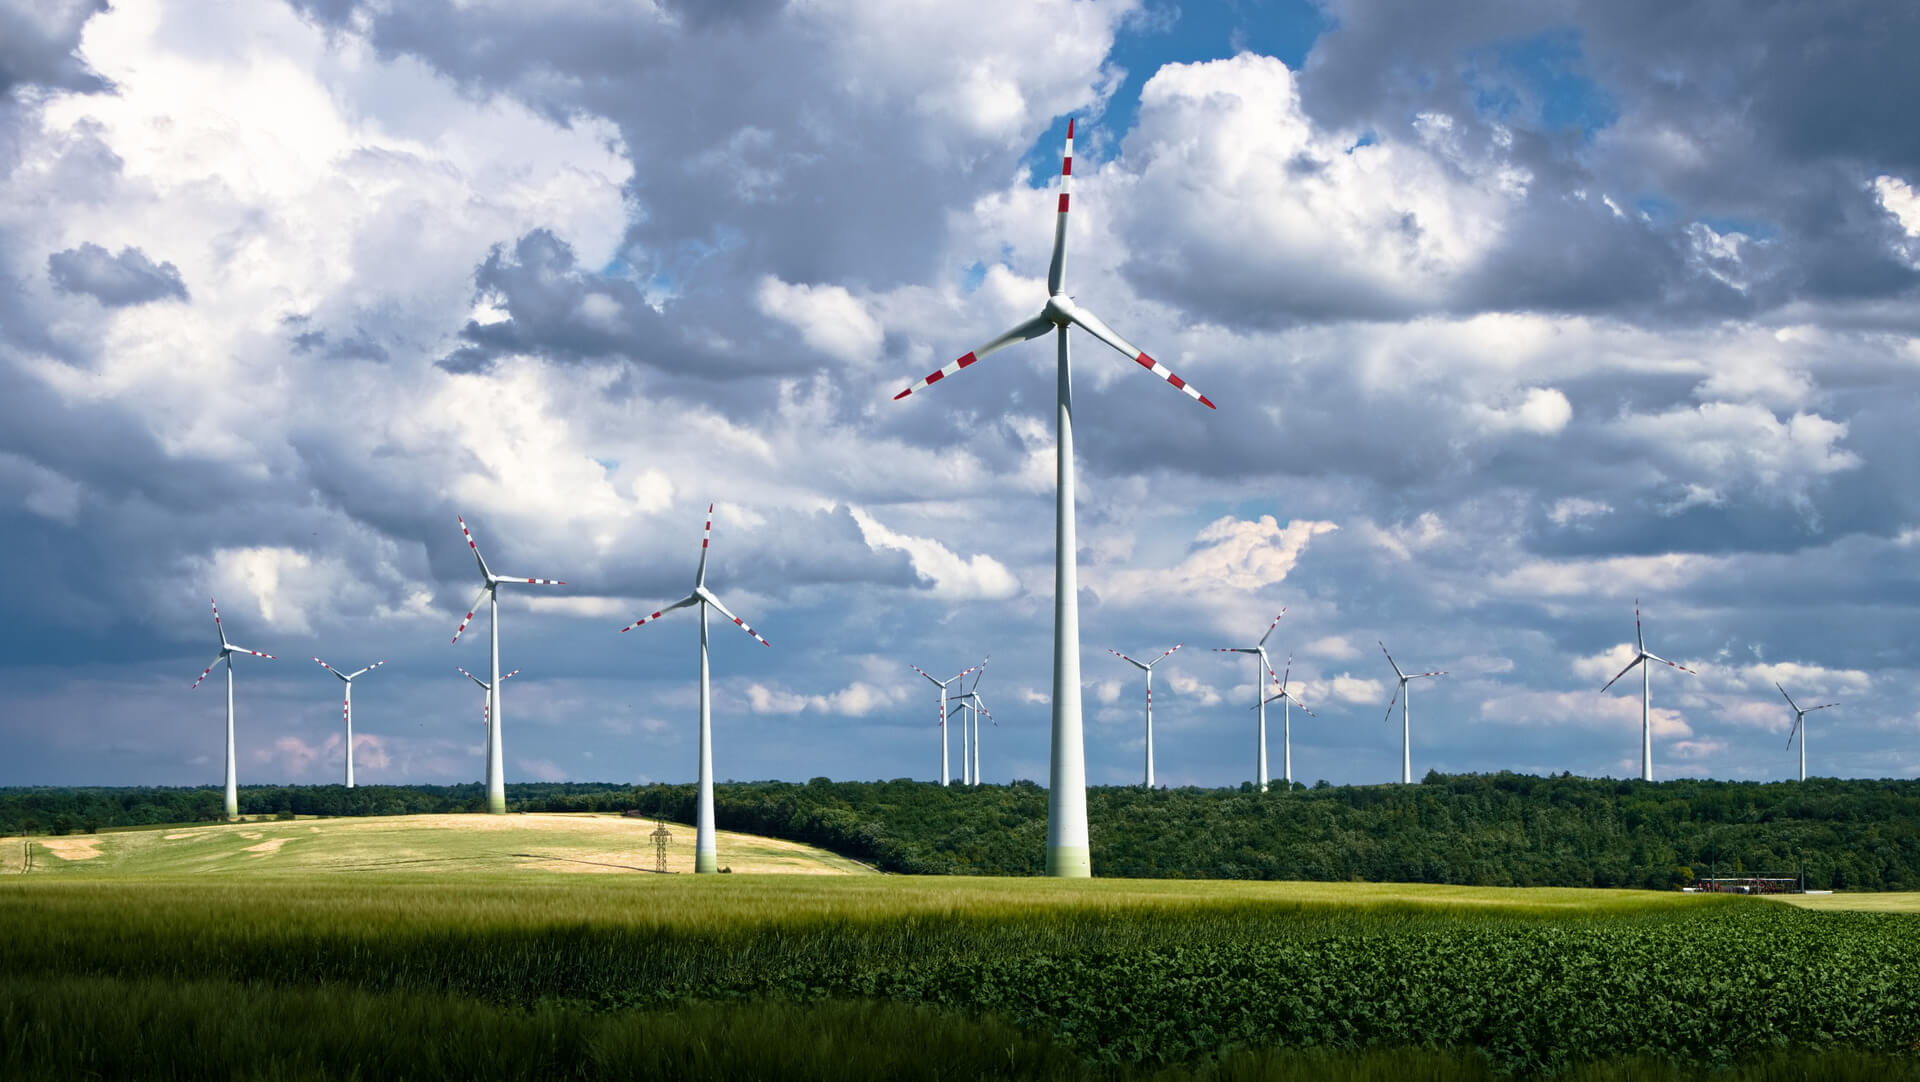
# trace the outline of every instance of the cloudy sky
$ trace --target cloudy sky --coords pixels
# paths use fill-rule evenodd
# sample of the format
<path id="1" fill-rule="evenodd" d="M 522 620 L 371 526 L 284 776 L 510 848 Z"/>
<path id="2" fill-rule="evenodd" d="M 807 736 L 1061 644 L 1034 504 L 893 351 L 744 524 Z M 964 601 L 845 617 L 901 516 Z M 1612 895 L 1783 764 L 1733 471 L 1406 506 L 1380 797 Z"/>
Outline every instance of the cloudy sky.
<path id="1" fill-rule="evenodd" d="M 1317 717 L 1295 719 L 1296 778 L 1360 784 L 1398 777 L 1383 638 L 1403 665 L 1451 670 L 1416 686 L 1414 769 L 1638 775 L 1638 678 L 1597 691 L 1630 658 L 1636 596 L 1654 649 L 1700 673 L 1654 672 L 1656 775 L 1776 780 L 1797 769 L 1776 679 L 1802 700 L 1843 704 L 1814 716 L 1812 772 L 1877 778 L 1920 772 L 1919 674 L 1920 136 L 1906 105 L 1920 95 L 1920 15 L 1907 5 L 1590 0 L 1011 1 L 1000 8 L 915 0 L 580 0 L 538 7 L 492 0 L 233 4 L 0 0 L 0 692 L 0 785 L 219 783 L 224 701 L 217 681 L 188 690 L 216 647 L 209 596 L 237 642 L 279 655 L 238 663 L 240 781 L 325 783 L 340 777 L 339 686 L 307 658 L 384 667 L 356 686 L 359 781 L 478 781 L 481 696 L 454 668 L 485 669 L 485 624 L 448 644 L 480 583 L 455 518 L 463 514 L 495 569 L 568 583 L 503 591 L 507 779 L 686 780 L 694 775 L 696 630 L 688 612 L 621 636 L 615 630 L 689 588 L 707 503 L 717 503 L 710 584 L 774 646 L 714 627 L 716 775 L 724 779 L 937 777 L 937 699 L 910 665 L 952 674 L 989 655 L 985 778 L 1046 778 L 1053 541 L 1052 349 L 1027 343 L 898 403 L 894 392 L 1035 311 L 1044 298 L 1059 150 L 1070 116 L 1079 121 L 1068 290 L 1220 405 L 1209 412 L 1086 337 L 1076 341 L 1080 560 L 1089 778 L 1107 784 L 1139 779 L 1141 681 L 1105 648 L 1146 655 L 1185 642 L 1156 680 L 1159 781 L 1217 786 L 1253 775 L 1255 674 L 1242 646 L 1288 609 L 1270 644 Z"/>

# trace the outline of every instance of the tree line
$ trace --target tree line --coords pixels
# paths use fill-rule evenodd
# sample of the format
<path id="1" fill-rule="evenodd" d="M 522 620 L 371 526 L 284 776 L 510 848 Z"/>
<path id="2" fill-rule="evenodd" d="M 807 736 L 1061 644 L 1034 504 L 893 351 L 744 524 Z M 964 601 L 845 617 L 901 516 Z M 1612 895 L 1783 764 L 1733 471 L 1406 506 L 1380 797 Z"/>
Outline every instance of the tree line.
<path id="1" fill-rule="evenodd" d="M 1773 783 L 1685 780 L 1652 783 L 1505 773 L 1427 776 L 1421 784 L 1237 789 L 1094 787 L 1087 794 L 1094 867 L 1101 876 L 1453 883 L 1465 885 L 1672 888 L 1715 874 L 1805 874 L 1809 887 L 1849 890 L 1920 890 L 1920 781 L 1819 779 Z M 949 788 L 921 781 L 842 782 L 817 777 L 808 782 L 731 782 L 715 786 L 718 827 L 813 844 L 894 873 L 1037 876 L 1044 868 L 1047 793 L 1033 782 Z M 220 814 L 220 791 L 205 788 L 0 789 L 0 835 L 212 820 Z M 242 815 L 381 815 L 483 811 L 484 789 L 470 785 L 242 787 Z M 692 785 L 523 783 L 507 786 L 510 810 L 628 812 L 685 822 L 694 820 Z"/>

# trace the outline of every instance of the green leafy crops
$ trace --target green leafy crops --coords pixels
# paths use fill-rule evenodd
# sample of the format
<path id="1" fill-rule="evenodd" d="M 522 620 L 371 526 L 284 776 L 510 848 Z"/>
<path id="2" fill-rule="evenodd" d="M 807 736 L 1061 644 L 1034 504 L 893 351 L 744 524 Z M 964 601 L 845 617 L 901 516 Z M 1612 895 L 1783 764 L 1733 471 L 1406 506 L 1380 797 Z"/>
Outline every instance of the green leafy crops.
<path id="1" fill-rule="evenodd" d="M 0 969 L 18 979 L 104 977 L 124 981 L 217 981 L 460 997 L 511 1009 L 570 1003 L 603 1011 L 676 1009 L 691 1002 L 749 1004 L 875 1000 L 1005 1019 L 1098 1065 L 1196 1064 L 1231 1048 L 1476 1048 L 1504 1071 L 1534 1071 L 1641 1054 L 1687 1064 L 1733 1063 L 1783 1049 L 1910 1054 L 1920 1042 L 1920 916 L 1807 912 L 1759 900 L 1587 894 L 1612 904 L 1570 909 L 1563 893 L 1513 893 L 1536 904 L 1499 904 L 1497 892 L 1436 894 L 1445 904 L 1289 902 L 1286 885 L 1118 884 L 880 880 L 793 883 L 745 876 L 736 881 L 659 880 L 519 885 L 388 880 L 27 884 L 0 888 Z"/>

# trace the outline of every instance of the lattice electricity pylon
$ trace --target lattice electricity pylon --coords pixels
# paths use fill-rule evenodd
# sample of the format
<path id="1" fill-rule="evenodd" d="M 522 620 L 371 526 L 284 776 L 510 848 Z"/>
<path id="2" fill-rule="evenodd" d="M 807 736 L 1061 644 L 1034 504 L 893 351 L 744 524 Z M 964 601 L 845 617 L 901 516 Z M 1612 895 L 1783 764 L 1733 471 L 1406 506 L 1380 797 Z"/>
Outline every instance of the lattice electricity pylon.
<path id="1" fill-rule="evenodd" d="M 654 841 L 656 860 L 655 872 L 664 873 L 668 871 L 667 860 L 668 846 L 673 836 L 662 824 L 657 822 L 655 831 L 650 835 Z"/>

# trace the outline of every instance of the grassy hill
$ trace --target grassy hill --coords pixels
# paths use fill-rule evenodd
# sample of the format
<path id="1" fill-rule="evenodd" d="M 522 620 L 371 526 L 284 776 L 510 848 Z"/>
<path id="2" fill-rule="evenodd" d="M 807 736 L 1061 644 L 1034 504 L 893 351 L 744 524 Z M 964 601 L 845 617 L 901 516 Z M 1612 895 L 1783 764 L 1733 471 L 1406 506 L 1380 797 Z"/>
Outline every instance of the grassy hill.
<path id="1" fill-rule="evenodd" d="M 455 814 L 277 821 L 178 826 L 32 839 L 34 875 L 77 879 L 191 875 L 316 877 L 344 873 L 499 875 L 653 874 L 656 866 L 653 833 L 657 821 L 606 814 L 529 814 L 498 816 Z M 874 874 L 866 865 L 805 844 L 721 830 L 716 838 L 721 866 L 741 872 L 847 875 Z M 691 873 L 695 828 L 669 822 L 668 871 Z M 0 839 L 0 874 L 22 871 L 22 839 Z"/>

